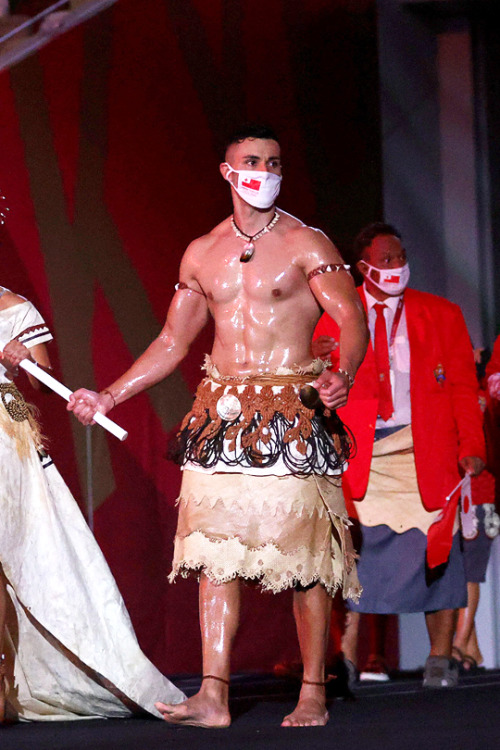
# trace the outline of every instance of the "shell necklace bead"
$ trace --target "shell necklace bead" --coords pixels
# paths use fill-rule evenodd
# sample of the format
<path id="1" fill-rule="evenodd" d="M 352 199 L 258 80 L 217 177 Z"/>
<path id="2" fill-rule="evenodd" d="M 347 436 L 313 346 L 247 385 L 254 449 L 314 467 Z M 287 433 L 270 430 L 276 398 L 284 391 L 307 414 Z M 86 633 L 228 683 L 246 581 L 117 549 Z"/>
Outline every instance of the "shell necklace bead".
<path id="1" fill-rule="evenodd" d="M 271 231 L 278 221 L 281 215 L 275 210 L 274 216 L 266 226 L 254 235 L 249 235 L 243 232 L 237 225 L 234 219 L 234 216 L 231 217 L 231 225 L 237 237 L 241 239 L 245 240 L 243 251 L 240 257 L 240 262 L 245 263 L 249 262 L 253 258 L 255 250 L 255 242 L 265 234 Z"/>

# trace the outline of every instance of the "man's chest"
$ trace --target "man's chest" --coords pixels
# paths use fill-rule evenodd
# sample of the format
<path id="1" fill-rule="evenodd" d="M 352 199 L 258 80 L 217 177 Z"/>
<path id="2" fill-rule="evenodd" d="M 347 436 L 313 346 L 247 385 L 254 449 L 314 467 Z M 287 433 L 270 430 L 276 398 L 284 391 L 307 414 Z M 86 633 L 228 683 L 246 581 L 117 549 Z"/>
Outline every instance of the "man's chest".
<path id="1" fill-rule="evenodd" d="M 199 281 L 209 301 L 218 304 L 224 304 L 238 298 L 243 298 L 264 303 L 290 299 L 308 289 L 307 281 L 302 270 L 292 263 L 287 255 L 281 252 L 273 252 L 271 247 L 257 246 L 254 256 L 247 264 L 240 261 L 239 248 L 213 254 L 205 264 L 199 275 Z"/>

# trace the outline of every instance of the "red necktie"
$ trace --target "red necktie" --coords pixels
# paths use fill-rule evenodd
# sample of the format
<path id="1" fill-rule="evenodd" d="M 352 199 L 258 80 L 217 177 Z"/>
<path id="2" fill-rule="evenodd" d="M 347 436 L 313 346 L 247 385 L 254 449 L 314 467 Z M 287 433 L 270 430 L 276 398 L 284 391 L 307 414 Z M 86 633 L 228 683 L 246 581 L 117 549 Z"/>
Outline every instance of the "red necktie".
<path id="1" fill-rule="evenodd" d="M 376 303 L 375 308 L 376 314 L 374 344 L 375 356 L 378 379 L 378 414 L 385 422 L 390 418 L 394 410 L 392 396 L 390 376 L 390 365 L 386 323 L 384 316 L 384 310 L 387 306 L 382 303 Z"/>

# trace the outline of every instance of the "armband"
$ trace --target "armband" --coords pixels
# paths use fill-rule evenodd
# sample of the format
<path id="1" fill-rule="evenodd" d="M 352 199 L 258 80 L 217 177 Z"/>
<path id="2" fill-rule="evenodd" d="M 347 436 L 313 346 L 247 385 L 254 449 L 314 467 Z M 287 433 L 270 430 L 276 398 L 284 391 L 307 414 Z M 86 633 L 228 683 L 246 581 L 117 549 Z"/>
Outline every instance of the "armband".
<path id="1" fill-rule="evenodd" d="M 318 275 L 331 272 L 338 272 L 342 270 L 349 272 L 351 267 L 350 265 L 344 264 L 326 264 L 318 267 L 309 272 L 307 276 L 307 280 L 308 282 L 313 278 Z"/>
<path id="2" fill-rule="evenodd" d="M 182 282 L 178 282 L 175 286 L 175 291 L 187 290 L 190 291 L 197 293 L 205 297 L 207 297 L 206 296 L 203 291 L 200 291 L 192 288 L 187 285 L 186 283 Z"/>

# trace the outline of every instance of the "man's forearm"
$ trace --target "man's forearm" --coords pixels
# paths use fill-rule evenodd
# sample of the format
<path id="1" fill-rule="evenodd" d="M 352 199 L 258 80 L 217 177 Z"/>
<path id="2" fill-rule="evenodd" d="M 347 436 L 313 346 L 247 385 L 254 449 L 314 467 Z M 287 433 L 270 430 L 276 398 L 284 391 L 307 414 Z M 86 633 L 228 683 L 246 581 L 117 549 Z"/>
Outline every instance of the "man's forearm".
<path id="1" fill-rule="evenodd" d="M 158 383 L 173 372 L 188 351 L 180 350 L 179 346 L 175 346 L 171 341 L 158 337 L 123 375 L 106 388 L 114 400 L 115 405 L 123 402 Z"/>
<path id="2" fill-rule="evenodd" d="M 349 321 L 344 322 L 340 329 L 339 350 L 339 368 L 346 371 L 354 378 L 364 358 L 367 348 L 369 340 L 369 334 L 363 317 L 362 321 Z"/>

